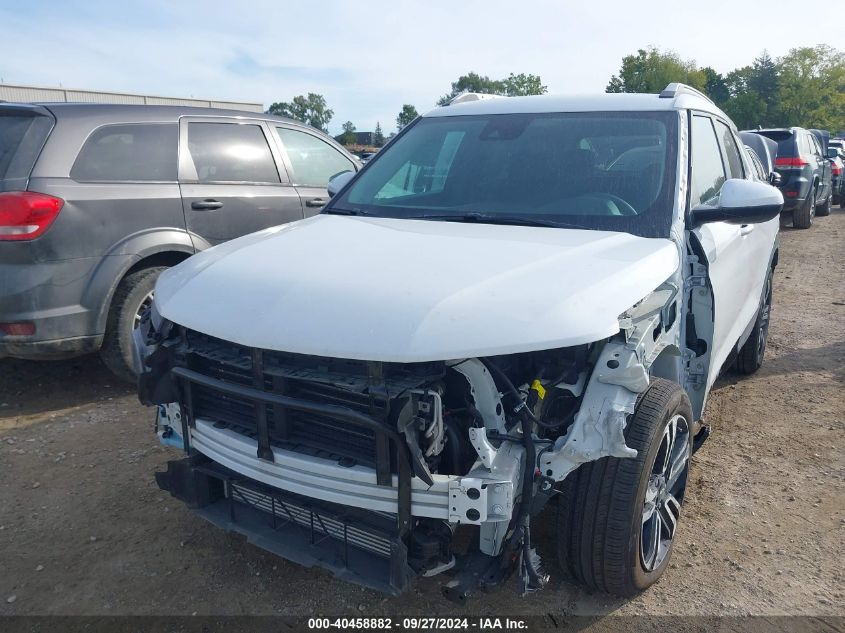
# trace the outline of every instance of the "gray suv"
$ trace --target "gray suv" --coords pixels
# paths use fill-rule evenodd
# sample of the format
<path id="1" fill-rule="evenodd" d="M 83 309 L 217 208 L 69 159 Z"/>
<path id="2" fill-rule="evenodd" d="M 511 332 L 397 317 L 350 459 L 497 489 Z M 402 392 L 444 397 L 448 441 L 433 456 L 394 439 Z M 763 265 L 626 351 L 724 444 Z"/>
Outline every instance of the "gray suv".
<path id="1" fill-rule="evenodd" d="M 331 178 L 345 171 L 357 171 L 361 164 L 333 140 L 313 128 L 294 121 L 268 115 L 227 110 L 165 106 L 70 104 L 0 104 L 0 356 L 35 359 L 68 357 L 100 350 L 104 361 L 118 376 L 133 380 L 131 331 L 150 300 L 158 274 L 201 250 L 239 236 L 316 214 L 327 200 L 326 185 Z"/>

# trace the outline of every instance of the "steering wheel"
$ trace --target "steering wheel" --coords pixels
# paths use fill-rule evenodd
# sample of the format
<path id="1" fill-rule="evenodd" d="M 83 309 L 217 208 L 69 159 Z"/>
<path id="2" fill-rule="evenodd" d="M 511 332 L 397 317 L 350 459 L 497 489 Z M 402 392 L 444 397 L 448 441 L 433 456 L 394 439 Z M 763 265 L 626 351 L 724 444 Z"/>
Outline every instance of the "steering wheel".
<path id="1" fill-rule="evenodd" d="M 593 192 L 580 197 L 598 199 L 607 202 L 611 202 L 619 211 L 622 216 L 635 216 L 639 214 L 627 201 L 615 195 L 604 192 Z"/>

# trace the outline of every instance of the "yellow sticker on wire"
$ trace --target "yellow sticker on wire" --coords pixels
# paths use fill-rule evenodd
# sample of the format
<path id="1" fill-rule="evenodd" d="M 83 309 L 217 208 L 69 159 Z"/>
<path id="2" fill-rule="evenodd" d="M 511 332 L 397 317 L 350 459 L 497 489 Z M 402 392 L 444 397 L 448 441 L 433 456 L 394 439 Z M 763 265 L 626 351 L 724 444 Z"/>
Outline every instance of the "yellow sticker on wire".
<path id="1" fill-rule="evenodd" d="M 537 392 L 539 398 L 544 399 L 546 391 L 545 389 L 538 379 L 535 379 L 531 385 L 531 389 Z"/>

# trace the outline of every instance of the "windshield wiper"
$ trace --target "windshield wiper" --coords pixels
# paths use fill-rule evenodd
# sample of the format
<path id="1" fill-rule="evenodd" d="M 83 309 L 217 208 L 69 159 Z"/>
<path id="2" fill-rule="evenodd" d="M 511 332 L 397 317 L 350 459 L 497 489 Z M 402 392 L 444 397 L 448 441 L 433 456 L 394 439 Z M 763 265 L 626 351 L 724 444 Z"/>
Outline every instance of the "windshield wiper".
<path id="1" fill-rule="evenodd" d="M 415 219 L 448 221 L 470 223 L 474 222 L 488 224 L 531 226 L 538 227 L 584 229 L 584 227 L 576 225 L 546 220 L 537 219 L 521 216 L 514 216 L 494 214 L 488 214 L 476 212 L 469 212 L 467 213 L 441 214 L 428 214 L 413 216 L 404 216 L 404 219 Z"/>
<path id="2" fill-rule="evenodd" d="M 323 214 L 330 214 L 352 216 L 360 216 L 371 215 L 367 212 L 362 210 L 352 209 L 345 209 L 333 207 L 334 208 L 325 208 L 320 212 Z"/>

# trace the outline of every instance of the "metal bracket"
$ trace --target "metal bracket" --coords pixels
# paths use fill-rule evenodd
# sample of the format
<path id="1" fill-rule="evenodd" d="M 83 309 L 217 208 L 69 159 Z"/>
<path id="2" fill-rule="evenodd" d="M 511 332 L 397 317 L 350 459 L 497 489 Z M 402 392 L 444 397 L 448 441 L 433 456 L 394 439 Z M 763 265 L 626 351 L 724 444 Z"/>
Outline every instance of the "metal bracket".
<path id="1" fill-rule="evenodd" d="M 649 380 L 647 370 L 640 362 L 635 351 L 619 341 L 607 342 L 599 357 L 585 393 L 583 402 L 568 433 L 556 441 L 553 450 L 543 453 L 541 466 L 542 474 L 559 482 L 580 464 L 609 456 L 621 458 L 636 457 L 637 451 L 626 446 L 623 433 L 629 415 L 633 413 L 638 394 L 648 388 Z"/>
<path id="2" fill-rule="evenodd" d="M 450 505 L 449 522 L 478 525 L 489 522 L 506 522 L 510 520 L 513 506 L 513 485 L 511 481 L 485 479 L 480 477 L 466 477 L 449 482 L 449 491 Z"/>
<path id="3" fill-rule="evenodd" d="M 470 442 L 475 449 L 483 465 L 487 468 L 492 468 L 493 462 L 496 456 L 496 448 L 488 441 L 486 429 L 471 427 L 469 430 L 469 438 Z"/>
<path id="4" fill-rule="evenodd" d="M 461 361 L 450 366 L 456 371 L 464 375 L 470 385 L 470 392 L 476 407 L 481 414 L 486 428 L 503 434 L 507 432 L 503 405 L 502 407 L 500 394 L 488 370 L 480 360 L 474 358 Z"/>

